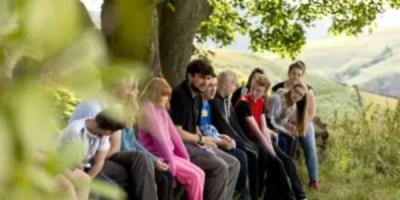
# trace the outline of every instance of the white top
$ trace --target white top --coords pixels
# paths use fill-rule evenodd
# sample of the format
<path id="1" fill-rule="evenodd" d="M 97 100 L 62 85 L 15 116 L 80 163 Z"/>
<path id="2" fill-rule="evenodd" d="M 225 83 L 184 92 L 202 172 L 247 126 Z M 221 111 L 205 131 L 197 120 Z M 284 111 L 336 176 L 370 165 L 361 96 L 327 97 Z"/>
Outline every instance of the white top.
<path id="1" fill-rule="evenodd" d="M 78 143 L 82 142 L 84 147 L 82 153 L 84 156 L 84 160 L 83 162 L 85 166 L 90 166 L 91 161 L 94 157 L 97 151 L 108 151 L 110 148 L 109 136 L 99 136 L 95 135 L 89 131 L 86 127 L 86 123 L 85 123 L 88 118 L 82 118 L 84 119 L 75 120 L 70 123 L 62 132 L 59 136 L 57 140 L 57 148 L 62 148 L 66 146 L 74 143 Z"/>

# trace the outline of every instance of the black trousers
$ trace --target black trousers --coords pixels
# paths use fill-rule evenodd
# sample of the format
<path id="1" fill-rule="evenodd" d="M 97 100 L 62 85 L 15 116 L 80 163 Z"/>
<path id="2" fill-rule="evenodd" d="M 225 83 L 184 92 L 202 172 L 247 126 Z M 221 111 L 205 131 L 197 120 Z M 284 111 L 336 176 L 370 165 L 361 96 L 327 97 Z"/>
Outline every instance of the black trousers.
<path id="1" fill-rule="evenodd" d="M 274 143 L 274 149 L 277 155 L 277 156 L 282 163 L 286 172 L 292 187 L 292 190 L 297 200 L 306 198 L 306 195 L 303 188 L 299 175 L 298 175 L 296 166 L 294 161 L 291 157 L 286 154 Z"/>
<path id="2" fill-rule="evenodd" d="M 236 148 L 226 152 L 232 155 L 239 160 L 240 164 L 240 168 L 238 180 L 236 186 L 236 191 L 239 192 L 241 200 L 249 200 L 251 199 L 249 181 L 249 173 L 248 160 L 247 155 L 245 151 L 239 147 Z"/>
<path id="3" fill-rule="evenodd" d="M 304 191 L 299 177 L 297 171 L 295 164 L 291 157 L 286 154 L 273 142 L 273 147 L 276 153 L 276 157 L 267 152 L 260 146 L 258 146 L 259 154 L 257 167 L 259 190 L 258 195 L 260 195 L 265 188 L 266 191 L 264 198 L 266 200 L 287 200 L 304 199 L 306 196 Z M 254 137 L 254 142 L 257 142 Z"/>
<path id="4" fill-rule="evenodd" d="M 259 195 L 260 193 L 259 174 L 259 166 L 258 168 L 259 162 L 259 157 L 257 153 L 257 152 L 250 151 L 244 150 L 247 156 L 248 164 L 248 172 L 250 191 L 250 195 L 252 200 L 258 200 Z"/>
<path id="5" fill-rule="evenodd" d="M 129 199 L 134 200 L 148 200 L 157 199 L 166 200 L 172 200 L 172 188 L 173 178 L 171 172 L 159 172 L 154 170 L 154 166 L 144 153 L 133 151 L 126 151 L 124 152 L 119 152 L 113 155 L 108 159 L 106 161 L 102 172 L 127 191 Z"/>

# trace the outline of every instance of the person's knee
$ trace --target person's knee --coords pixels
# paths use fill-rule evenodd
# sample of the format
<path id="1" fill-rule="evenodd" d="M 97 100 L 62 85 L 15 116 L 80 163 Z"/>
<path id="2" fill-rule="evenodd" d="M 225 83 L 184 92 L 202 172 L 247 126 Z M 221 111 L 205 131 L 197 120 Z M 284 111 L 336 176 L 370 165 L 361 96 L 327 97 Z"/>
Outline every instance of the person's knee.
<path id="1" fill-rule="evenodd" d="M 136 154 L 136 158 L 142 160 L 144 160 L 148 158 L 146 156 L 145 153 L 141 152 L 135 152 Z"/>
<path id="2" fill-rule="evenodd" d="M 205 180 L 205 174 L 203 170 L 200 169 L 198 170 L 194 173 L 194 179 L 195 179 L 194 181 L 198 184 L 204 184 Z"/>
<path id="3" fill-rule="evenodd" d="M 74 189 L 74 185 L 66 176 L 62 175 L 58 175 L 56 178 L 58 185 L 59 183 L 60 189 L 61 189 L 65 191 L 73 191 Z"/>
<path id="4" fill-rule="evenodd" d="M 86 173 L 81 170 L 75 170 L 74 173 L 74 177 L 75 181 L 81 184 L 85 185 L 89 185 L 91 181 L 91 177 Z"/>
<path id="5" fill-rule="evenodd" d="M 240 161 L 240 160 L 234 157 L 233 158 L 231 162 L 232 162 L 232 167 L 233 165 L 234 171 L 235 171 L 239 172 L 242 164 L 241 165 L 241 161 L 244 162 L 242 161 L 246 162 L 246 159 Z"/>
<path id="6" fill-rule="evenodd" d="M 142 165 L 145 165 L 147 167 L 151 167 L 152 165 L 150 159 L 147 157 L 145 153 L 141 152 L 135 152 L 137 153 L 136 156 L 136 162 L 138 162 Z"/>
<path id="7" fill-rule="evenodd" d="M 221 159 L 222 160 L 215 160 L 215 164 L 214 167 L 215 165 L 214 171 L 215 169 L 215 174 L 216 174 L 222 178 L 222 177 L 224 178 L 228 177 L 229 171 L 229 166 L 226 162 Z"/>

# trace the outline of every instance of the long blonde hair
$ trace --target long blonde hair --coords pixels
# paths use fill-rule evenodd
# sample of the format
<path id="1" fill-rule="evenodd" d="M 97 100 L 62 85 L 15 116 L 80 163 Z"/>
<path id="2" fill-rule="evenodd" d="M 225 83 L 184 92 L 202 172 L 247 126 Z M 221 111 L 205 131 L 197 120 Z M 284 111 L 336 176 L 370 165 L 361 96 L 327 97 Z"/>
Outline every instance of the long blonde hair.
<path id="1" fill-rule="evenodd" d="M 305 134 L 307 123 L 307 110 L 308 104 L 307 91 L 307 87 L 304 83 L 300 82 L 296 82 L 286 93 L 286 95 L 288 95 L 296 89 L 294 88 L 301 88 L 305 90 L 306 92 L 302 99 L 300 101 L 296 102 L 296 127 L 300 136 L 304 136 Z"/>

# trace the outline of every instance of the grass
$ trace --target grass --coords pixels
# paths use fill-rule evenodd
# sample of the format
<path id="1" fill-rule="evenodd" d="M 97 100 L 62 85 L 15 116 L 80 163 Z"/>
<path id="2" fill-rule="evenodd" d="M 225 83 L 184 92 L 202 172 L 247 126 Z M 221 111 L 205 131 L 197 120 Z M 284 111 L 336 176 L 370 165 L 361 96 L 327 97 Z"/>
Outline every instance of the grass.
<path id="1" fill-rule="evenodd" d="M 373 105 L 377 105 L 384 109 L 388 108 L 389 109 L 395 109 L 398 103 L 398 100 L 394 98 L 384 96 L 372 93 L 362 91 L 361 93 L 363 104 L 365 107 L 371 104 Z"/>

